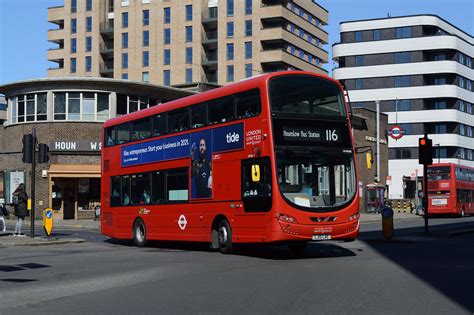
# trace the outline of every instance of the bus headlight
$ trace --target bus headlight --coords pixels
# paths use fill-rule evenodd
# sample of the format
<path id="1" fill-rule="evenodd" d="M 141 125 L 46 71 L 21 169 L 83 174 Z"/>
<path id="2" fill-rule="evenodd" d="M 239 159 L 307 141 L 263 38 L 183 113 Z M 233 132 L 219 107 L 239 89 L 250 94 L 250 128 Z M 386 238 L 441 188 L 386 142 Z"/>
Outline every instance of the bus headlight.
<path id="1" fill-rule="evenodd" d="M 349 222 L 352 221 L 359 219 L 360 215 L 361 214 L 357 213 L 355 214 L 350 216 L 347 221 Z"/>
<path id="2" fill-rule="evenodd" d="M 279 213 L 278 215 L 278 219 L 280 222 L 284 222 L 296 224 L 299 222 L 294 217 L 281 213 Z"/>

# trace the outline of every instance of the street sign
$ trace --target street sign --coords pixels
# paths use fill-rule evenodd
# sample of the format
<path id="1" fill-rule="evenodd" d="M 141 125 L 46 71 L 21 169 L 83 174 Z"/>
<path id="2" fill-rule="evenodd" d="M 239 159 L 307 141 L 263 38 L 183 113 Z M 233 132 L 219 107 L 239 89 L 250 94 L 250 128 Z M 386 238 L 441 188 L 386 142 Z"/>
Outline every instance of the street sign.
<path id="1" fill-rule="evenodd" d="M 48 237 L 50 237 L 53 226 L 53 213 L 52 208 L 45 208 L 43 212 L 43 227 L 45 232 Z"/>
<path id="2" fill-rule="evenodd" d="M 398 125 L 395 125 L 391 127 L 387 132 L 389 136 L 396 140 L 400 139 L 404 136 L 405 132 L 405 131 L 402 127 Z"/>

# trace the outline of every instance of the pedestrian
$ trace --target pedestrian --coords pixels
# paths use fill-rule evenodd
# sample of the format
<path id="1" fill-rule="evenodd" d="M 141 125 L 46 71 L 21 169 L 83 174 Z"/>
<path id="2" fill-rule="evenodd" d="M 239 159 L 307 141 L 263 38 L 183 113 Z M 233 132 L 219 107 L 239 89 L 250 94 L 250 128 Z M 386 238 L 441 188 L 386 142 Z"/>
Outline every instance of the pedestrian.
<path id="1" fill-rule="evenodd" d="M 27 196 L 24 183 L 21 183 L 14 192 L 12 197 L 14 208 L 14 213 L 17 218 L 17 221 L 15 226 L 14 235 L 20 236 L 24 236 L 21 230 L 24 218 L 28 215 L 27 204 L 28 196 Z"/>
<path id="2" fill-rule="evenodd" d="M 8 212 L 4 205 L 0 201 L 0 232 L 6 232 L 6 224 L 5 219 L 4 217 L 8 215 Z"/>

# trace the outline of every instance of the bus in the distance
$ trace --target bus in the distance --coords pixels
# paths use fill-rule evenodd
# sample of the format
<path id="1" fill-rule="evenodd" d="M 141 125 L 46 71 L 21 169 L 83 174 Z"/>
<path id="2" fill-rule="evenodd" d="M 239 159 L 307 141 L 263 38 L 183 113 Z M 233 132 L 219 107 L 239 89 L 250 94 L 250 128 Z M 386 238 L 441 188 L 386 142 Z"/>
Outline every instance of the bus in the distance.
<path id="1" fill-rule="evenodd" d="M 442 163 L 428 166 L 427 172 L 428 190 L 428 215 L 453 215 L 462 216 L 474 214 L 474 168 L 458 165 L 451 163 Z"/>
<path id="2" fill-rule="evenodd" d="M 132 239 L 137 246 L 144 246 L 148 240 L 165 240 L 207 242 L 223 253 L 230 253 L 234 243 L 255 243 L 288 242 L 290 249 L 302 253 L 307 242 L 332 239 L 353 240 L 359 232 L 359 210 L 354 147 L 349 116 L 340 84 L 330 78 L 303 71 L 289 71 L 263 75 L 234 84 L 174 101 L 108 120 L 104 125 L 104 145 L 102 157 L 101 199 L 102 205 L 101 234 L 120 239 Z"/>

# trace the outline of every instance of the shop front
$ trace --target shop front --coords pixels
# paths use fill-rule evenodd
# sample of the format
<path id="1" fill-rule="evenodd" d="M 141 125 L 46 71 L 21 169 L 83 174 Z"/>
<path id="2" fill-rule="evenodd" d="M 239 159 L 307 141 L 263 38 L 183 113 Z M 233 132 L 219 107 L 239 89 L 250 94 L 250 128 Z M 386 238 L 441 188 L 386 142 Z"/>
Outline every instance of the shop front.
<path id="1" fill-rule="evenodd" d="M 50 200 L 49 204 L 53 207 L 54 218 L 66 220 L 74 219 L 78 220 L 83 219 L 93 219 L 95 216 L 95 211 L 96 207 L 100 207 L 100 165 L 76 165 L 52 164 L 49 170 L 49 185 L 50 189 L 49 196 Z"/>

